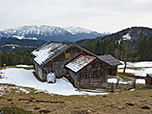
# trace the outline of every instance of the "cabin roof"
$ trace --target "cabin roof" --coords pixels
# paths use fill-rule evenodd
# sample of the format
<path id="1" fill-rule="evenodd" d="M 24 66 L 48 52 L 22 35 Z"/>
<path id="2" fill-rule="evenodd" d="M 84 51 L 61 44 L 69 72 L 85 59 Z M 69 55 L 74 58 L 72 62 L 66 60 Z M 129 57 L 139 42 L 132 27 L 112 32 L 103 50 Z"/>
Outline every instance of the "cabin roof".
<path id="1" fill-rule="evenodd" d="M 146 75 L 152 78 L 152 74 L 148 74 Z"/>
<path id="2" fill-rule="evenodd" d="M 103 56 L 98 56 L 98 59 L 102 61 L 111 66 L 121 65 L 122 64 L 118 61 L 120 60 L 118 60 L 111 55 L 101 55 Z"/>
<path id="3" fill-rule="evenodd" d="M 69 43 L 53 42 L 49 42 L 45 44 L 36 49 L 37 50 L 32 51 L 32 55 L 34 55 L 34 60 L 37 64 L 41 66 L 42 65 L 44 65 L 48 62 L 52 60 L 56 57 L 61 54 L 66 50 L 73 46 L 74 46 L 94 56 L 96 56 L 96 55 L 89 51 L 74 43 Z"/>
<path id="4" fill-rule="evenodd" d="M 38 63 L 40 65 L 42 65 L 47 59 L 52 57 L 58 53 L 62 50 L 63 50 L 70 44 L 66 43 L 53 42 L 49 42 L 45 44 L 33 51 L 32 53 L 35 57 L 34 56 L 34 61 Z"/>
<path id="5" fill-rule="evenodd" d="M 86 66 L 94 60 L 97 58 L 95 57 L 83 55 L 81 55 L 77 56 L 77 57 L 73 59 L 69 62 L 66 64 L 65 63 L 65 67 L 73 71 L 73 72 L 77 72 L 84 68 Z"/>

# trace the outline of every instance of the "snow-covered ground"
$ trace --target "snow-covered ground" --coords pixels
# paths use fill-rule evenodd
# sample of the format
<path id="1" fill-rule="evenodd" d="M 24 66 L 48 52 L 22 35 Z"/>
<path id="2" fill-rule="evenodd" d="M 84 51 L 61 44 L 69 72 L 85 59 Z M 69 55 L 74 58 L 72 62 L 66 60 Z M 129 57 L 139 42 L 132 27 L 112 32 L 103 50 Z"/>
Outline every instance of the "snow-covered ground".
<path id="1" fill-rule="evenodd" d="M 134 67 L 138 68 L 143 67 L 152 67 L 152 61 L 144 61 L 140 62 L 127 62 L 127 67 Z M 123 64 L 121 65 L 119 65 L 118 68 L 123 68 L 124 66 L 124 62 L 123 61 L 119 61 Z"/>
<path id="2" fill-rule="evenodd" d="M 45 82 L 41 82 L 36 79 L 33 74 L 34 70 L 28 70 L 21 68 L 6 68 L 8 69 L 4 69 L 0 71 L 4 77 L 5 78 L 0 79 L 0 83 L 14 84 L 18 86 L 29 87 L 31 87 L 38 90 L 39 91 L 44 91 L 49 93 L 50 94 L 68 95 L 83 95 L 87 94 L 92 95 L 100 95 L 109 94 L 105 92 L 101 93 L 87 92 L 81 91 L 77 91 L 77 89 L 73 87 L 73 85 L 66 79 L 65 78 L 57 79 L 55 84 L 53 84 Z M 22 91 L 24 90 L 22 89 L 21 89 Z"/>
<path id="3" fill-rule="evenodd" d="M 132 62 L 127 62 L 127 67 L 135 68 L 137 69 L 131 69 L 127 68 L 126 71 L 126 73 L 131 73 L 137 76 L 140 76 L 145 77 L 147 73 L 150 74 L 152 74 L 152 61 L 148 61 L 144 62 L 138 62 L 130 63 Z M 122 62 L 123 65 L 119 65 L 118 67 L 118 69 L 119 67 L 118 72 L 123 72 L 123 69 L 120 69 L 124 67 L 124 66 L 124 62 Z"/>
<path id="4" fill-rule="evenodd" d="M 145 84 L 145 79 L 136 79 L 136 84 Z M 117 83 L 117 78 L 112 78 L 108 79 L 108 82 L 111 83 Z M 119 83 L 122 84 L 128 84 L 134 82 L 132 81 L 124 81 L 120 80 Z"/>
<path id="5" fill-rule="evenodd" d="M 111 83 L 117 83 L 117 78 L 112 78 L 108 79 L 108 82 Z M 127 84 L 132 82 L 130 81 L 126 82 L 126 81 L 119 80 L 119 83 L 123 84 Z"/>
<path id="6" fill-rule="evenodd" d="M 77 91 L 77 89 L 73 87 L 73 85 L 66 79 L 65 78 L 57 79 L 55 84 L 53 84 L 45 82 L 41 82 L 36 79 L 33 74 L 34 70 L 28 70 L 21 68 L 9 68 L 1 70 L 0 71 L 1 76 L 4 78 L 0 79 L 0 83 L 14 84 L 14 85 L 26 87 L 30 87 L 36 89 L 37 92 L 40 91 L 48 92 L 50 94 L 69 95 L 83 95 L 87 94 L 92 95 L 100 95 L 107 94 L 109 93 L 103 92 L 104 93 L 87 92 L 81 91 Z M 127 65 L 127 67 L 132 67 L 139 68 L 141 69 L 126 69 L 126 72 L 136 74 L 134 75 L 142 76 L 146 76 L 146 73 L 152 74 L 152 61 L 148 61 L 150 62 L 138 62 L 132 63 L 128 62 Z M 136 83 L 141 84 L 145 84 L 145 80 L 143 79 L 138 79 L 137 78 Z M 112 79 L 108 79 L 108 82 L 113 83 L 111 82 L 116 83 L 117 81 L 117 79 L 115 78 L 110 78 Z M 122 72 L 123 70 L 124 69 L 119 69 L 124 67 L 124 65 L 120 65 L 118 66 L 119 70 L 117 71 Z M 24 88 L 19 88 L 19 90 L 24 92 L 26 93 L 30 93 L 25 89 L 24 91 Z M 125 82 L 121 80 L 120 79 L 119 83 L 127 84 L 132 82 Z M 17 67 L 28 67 L 30 66 L 24 65 L 17 65 Z"/>
<path id="7" fill-rule="evenodd" d="M 9 86 L 5 85 L 1 85 L 0 88 L 0 96 L 1 96 L 8 93 L 7 92 L 7 91 L 11 91 L 12 89 L 15 90 L 16 93 L 21 92 L 25 92 L 23 93 L 27 94 L 31 92 L 21 87 Z"/>

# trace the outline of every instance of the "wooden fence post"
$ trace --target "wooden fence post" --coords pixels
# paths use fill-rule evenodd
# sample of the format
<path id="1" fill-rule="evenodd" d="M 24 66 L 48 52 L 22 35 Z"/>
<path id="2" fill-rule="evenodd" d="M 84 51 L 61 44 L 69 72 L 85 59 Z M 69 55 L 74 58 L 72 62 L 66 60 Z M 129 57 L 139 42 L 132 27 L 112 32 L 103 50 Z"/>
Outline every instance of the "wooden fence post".
<path id="1" fill-rule="evenodd" d="M 111 86 L 111 92 L 114 92 L 114 83 L 112 81 Z"/>
<path id="2" fill-rule="evenodd" d="M 117 89 L 119 84 L 120 78 L 117 79 L 116 87 Z"/>
<path id="3" fill-rule="evenodd" d="M 133 80 L 133 88 L 136 88 L 136 80 L 137 79 Z"/>

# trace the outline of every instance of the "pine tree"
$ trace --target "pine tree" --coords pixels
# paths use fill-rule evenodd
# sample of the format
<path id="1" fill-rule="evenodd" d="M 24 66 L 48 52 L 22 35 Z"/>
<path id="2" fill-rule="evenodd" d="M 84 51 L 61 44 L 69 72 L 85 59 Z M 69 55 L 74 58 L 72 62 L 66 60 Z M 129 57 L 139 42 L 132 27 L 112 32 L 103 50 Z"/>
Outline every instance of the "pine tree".
<path id="1" fill-rule="evenodd" d="M 107 52 L 112 55 L 114 55 L 115 45 L 115 41 L 112 37 L 108 42 L 108 51 Z"/>
<path id="2" fill-rule="evenodd" d="M 152 60 L 152 36 L 150 36 L 150 37 L 147 41 L 147 52 L 146 50 L 147 54 L 147 58 L 148 60 Z"/>
<path id="3" fill-rule="evenodd" d="M 147 45 L 147 38 L 146 37 L 142 35 L 142 37 L 141 35 L 138 41 L 137 47 L 138 53 L 137 51 L 139 58 L 140 56 L 140 60 L 147 60 L 148 54 L 147 55 L 148 50 Z"/>

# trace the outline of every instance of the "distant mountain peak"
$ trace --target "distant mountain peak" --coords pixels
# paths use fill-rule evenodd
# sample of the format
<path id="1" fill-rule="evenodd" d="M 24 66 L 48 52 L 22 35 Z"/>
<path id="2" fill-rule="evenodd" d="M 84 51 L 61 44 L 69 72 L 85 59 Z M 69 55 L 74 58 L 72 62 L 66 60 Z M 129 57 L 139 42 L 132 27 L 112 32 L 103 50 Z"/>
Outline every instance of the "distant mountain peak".
<path id="1" fill-rule="evenodd" d="M 44 40 L 48 41 L 52 40 L 53 41 L 75 41 L 84 39 L 89 38 L 95 38 L 101 36 L 103 36 L 103 34 L 93 31 L 79 27 L 69 27 L 63 28 L 54 26 L 40 25 L 25 25 L 27 26 L 23 26 L 12 29 L 7 29 L 3 31 L 0 32 L 0 37 L 7 37 L 7 38 L 11 37 L 15 37 L 21 39 L 21 38 L 26 39 L 31 39 L 36 38 L 40 40 Z"/>
<path id="2" fill-rule="evenodd" d="M 82 33 L 87 33 L 96 32 L 94 31 L 93 31 L 79 27 L 73 27 L 72 26 L 68 27 L 64 28 L 64 29 L 73 34 Z"/>

